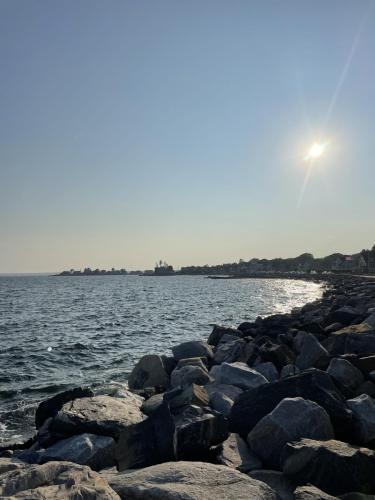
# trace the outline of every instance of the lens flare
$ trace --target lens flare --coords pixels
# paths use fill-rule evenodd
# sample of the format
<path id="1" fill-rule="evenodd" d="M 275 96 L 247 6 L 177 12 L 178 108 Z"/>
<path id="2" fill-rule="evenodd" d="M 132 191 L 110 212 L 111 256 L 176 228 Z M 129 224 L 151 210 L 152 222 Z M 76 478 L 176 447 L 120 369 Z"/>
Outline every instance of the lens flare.
<path id="1" fill-rule="evenodd" d="M 315 160 L 322 156 L 324 154 L 327 144 L 327 143 L 314 142 L 311 146 L 308 151 L 305 157 L 305 161 L 310 161 Z"/>

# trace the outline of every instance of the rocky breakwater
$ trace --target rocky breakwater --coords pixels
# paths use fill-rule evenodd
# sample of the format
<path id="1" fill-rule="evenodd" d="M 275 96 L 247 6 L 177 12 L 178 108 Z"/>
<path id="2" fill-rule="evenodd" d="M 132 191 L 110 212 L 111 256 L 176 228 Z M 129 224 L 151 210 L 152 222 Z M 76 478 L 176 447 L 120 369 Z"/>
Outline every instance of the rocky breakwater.
<path id="1" fill-rule="evenodd" d="M 137 499 L 198 500 L 220 497 L 228 499 L 369 499 L 375 496 L 375 319 L 375 280 L 352 277 L 330 277 L 322 299 L 283 315 L 276 315 L 241 324 L 237 328 L 215 327 L 207 341 L 188 341 L 174 347 L 171 356 L 148 355 L 139 360 L 128 379 L 128 388 L 109 394 L 96 395 L 88 388 L 77 388 L 57 395 L 41 404 L 36 413 L 36 435 L 22 449 L 2 451 L 0 461 L 0 497 L 25 498 Z"/>

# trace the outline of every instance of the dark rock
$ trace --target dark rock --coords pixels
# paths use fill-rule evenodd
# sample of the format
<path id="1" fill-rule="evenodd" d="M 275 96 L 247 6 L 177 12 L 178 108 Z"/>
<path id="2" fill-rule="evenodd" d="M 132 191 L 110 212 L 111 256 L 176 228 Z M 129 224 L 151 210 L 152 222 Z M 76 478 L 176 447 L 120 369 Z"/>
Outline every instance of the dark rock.
<path id="1" fill-rule="evenodd" d="M 365 394 L 375 398 L 375 384 L 371 381 L 367 380 L 357 387 L 355 391 L 355 395 L 358 396 Z"/>
<path id="2" fill-rule="evenodd" d="M 186 365 L 179 368 L 175 368 L 171 375 L 171 387 L 183 386 L 187 386 L 192 384 L 203 385 L 210 383 L 213 380 L 208 373 L 206 369 L 202 369 L 201 367 L 192 365 Z"/>
<path id="3" fill-rule="evenodd" d="M 162 393 L 151 396 L 151 397 L 142 403 L 141 409 L 142 413 L 149 416 L 150 415 L 156 411 L 163 403 L 164 399 L 164 395 L 165 394 Z"/>
<path id="4" fill-rule="evenodd" d="M 217 382 L 214 382 L 209 384 L 205 385 L 205 388 L 210 397 L 214 392 L 218 392 L 221 393 L 229 397 L 233 402 L 243 391 L 243 390 L 233 385 L 216 383 Z"/>
<path id="5" fill-rule="evenodd" d="M 261 346 L 259 350 L 259 354 L 264 362 L 272 362 L 276 367 L 280 371 L 285 365 L 294 363 L 295 356 L 292 350 L 288 348 L 285 344 L 279 345 L 268 341 Z"/>
<path id="6" fill-rule="evenodd" d="M 375 401 L 369 396 L 363 393 L 362 395 L 347 401 L 348 407 L 353 411 L 353 418 L 354 436 L 355 440 L 358 444 L 369 445 L 375 444 Z"/>
<path id="7" fill-rule="evenodd" d="M 338 390 L 327 373 L 314 369 L 309 371 L 252 389 L 241 394 L 234 403 L 230 417 L 230 430 L 245 436 L 250 432 L 260 419 L 269 413 L 285 398 L 301 397 L 315 402 L 326 410 L 330 417 L 337 436 L 346 436 L 351 433 L 351 424 L 352 414 Z"/>
<path id="8" fill-rule="evenodd" d="M 332 495 L 338 495 L 353 491 L 364 493 L 370 493 L 375 491 L 375 452 L 366 448 L 355 447 L 343 442 L 334 440 L 326 441 L 316 441 L 308 439 L 303 439 L 296 442 L 286 444 L 281 459 L 283 473 L 301 485 L 309 483 Z"/>
<path id="9" fill-rule="evenodd" d="M 210 406 L 216 411 L 220 413 L 226 417 L 228 417 L 230 414 L 234 401 L 224 394 L 219 392 L 213 392 L 210 396 Z"/>
<path id="10" fill-rule="evenodd" d="M 349 306 L 344 306 L 334 311 L 328 316 L 327 320 L 328 324 L 336 323 L 340 323 L 344 325 L 350 325 L 353 320 L 357 319 L 360 315 L 360 311 Z"/>
<path id="11" fill-rule="evenodd" d="M 246 473 L 256 469 L 260 469 L 262 466 L 260 459 L 253 453 L 249 449 L 246 442 L 237 434 L 230 434 L 228 438 L 222 443 L 222 449 L 217 458 L 218 462 L 219 463 L 238 470 L 244 473 Z"/>
<path id="12" fill-rule="evenodd" d="M 280 379 L 281 379 L 296 375 L 300 372 L 300 369 L 295 365 L 288 364 L 290 365 L 285 365 L 281 371 L 280 375 Z"/>
<path id="13" fill-rule="evenodd" d="M 237 361 L 245 361 L 246 359 L 245 351 L 246 343 L 243 339 L 236 339 L 230 341 L 223 344 L 219 344 L 214 355 L 213 359 L 214 363 L 219 364 L 225 362 L 229 363 Z"/>
<path id="14" fill-rule="evenodd" d="M 174 358 L 178 361 L 182 359 L 196 357 L 205 357 L 209 359 L 213 357 L 213 352 L 211 346 L 209 346 L 207 342 L 201 341 L 188 341 L 173 347 L 172 350 Z"/>
<path id="15" fill-rule="evenodd" d="M 254 470 L 250 472 L 249 471 L 248 476 L 264 483 L 274 490 L 280 500 L 294 500 L 293 492 L 295 487 L 292 481 L 283 475 L 283 473 L 279 471 L 269 470 Z"/>
<path id="16" fill-rule="evenodd" d="M 189 405 L 201 406 L 203 407 L 208 405 L 209 401 L 209 397 L 204 387 L 194 384 L 189 386 L 179 387 L 169 393 L 167 391 L 164 395 L 164 401 L 167 401 L 171 410 L 176 410 Z"/>
<path id="17" fill-rule="evenodd" d="M 325 349 L 311 333 L 301 332 L 296 336 L 299 336 L 298 347 L 298 355 L 294 363 L 302 370 L 313 367 L 322 366 L 327 366 L 329 357 L 327 350 Z"/>
<path id="18" fill-rule="evenodd" d="M 233 363 L 223 363 L 220 365 L 213 366 L 209 374 L 214 378 L 217 383 L 237 386 L 242 389 L 250 389 L 268 383 L 266 378 L 255 370 L 250 368 L 247 364 L 240 362 Z"/>
<path id="19" fill-rule="evenodd" d="M 331 360 L 331 361 L 326 372 L 331 376 L 341 389 L 345 391 L 345 389 L 350 392 L 355 390 L 364 380 L 363 374 L 348 361 L 344 359 L 335 358 Z"/>
<path id="20" fill-rule="evenodd" d="M 286 398 L 281 401 L 272 412 L 265 416 L 259 421 L 248 435 L 247 440 L 250 448 L 256 455 L 260 457 L 263 463 L 269 467 L 278 469 L 280 466 L 280 454 L 286 443 L 292 441 L 302 438 L 321 439 L 333 439 L 334 433 L 328 414 L 324 409 L 314 402 L 300 398 Z"/>
<path id="21" fill-rule="evenodd" d="M 193 357 L 195 358 L 187 358 L 179 360 L 176 366 L 178 368 L 180 368 L 184 366 L 197 366 L 207 371 L 207 365 L 206 367 L 207 359 L 208 358 L 197 357 Z"/>
<path id="22" fill-rule="evenodd" d="M 331 333 L 339 330 L 345 327 L 343 326 L 346 326 L 341 323 L 336 322 L 329 325 L 324 328 L 325 333 Z"/>
<path id="23" fill-rule="evenodd" d="M 50 417 L 54 417 L 64 404 L 70 401 L 72 401 L 78 398 L 92 397 L 94 394 L 92 390 L 86 387 L 78 387 L 73 389 L 62 392 L 52 397 L 41 402 L 38 407 L 35 414 L 35 424 L 37 429 L 41 426 L 46 419 Z"/>
<path id="24" fill-rule="evenodd" d="M 279 374 L 274 364 L 270 362 L 264 362 L 254 366 L 254 369 L 259 373 L 264 376 L 267 380 L 267 381 L 271 382 L 275 381 L 279 379 Z"/>
<path id="25" fill-rule="evenodd" d="M 311 485 L 307 485 L 305 486 L 301 486 L 297 488 L 294 492 L 294 499 L 297 500 L 334 500 L 338 497 L 334 497 Z"/>
<path id="26" fill-rule="evenodd" d="M 242 338 L 243 336 L 243 332 L 238 329 L 230 328 L 216 325 L 213 329 L 207 341 L 209 345 L 216 346 L 219 344 L 222 337 L 227 334 L 235 337 Z"/>
<path id="27" fill-rule="evenodd" d="M 146 387 L 156 387 L 167 388 L 169 384 L 169 376 L 165 368 L 162 358 L 157 355 L 152 354 L 150 355 L 146 355 L 141 358 L 133 369 L 129 377 L 128 383 L 130 389 L 142 389 Z"/>

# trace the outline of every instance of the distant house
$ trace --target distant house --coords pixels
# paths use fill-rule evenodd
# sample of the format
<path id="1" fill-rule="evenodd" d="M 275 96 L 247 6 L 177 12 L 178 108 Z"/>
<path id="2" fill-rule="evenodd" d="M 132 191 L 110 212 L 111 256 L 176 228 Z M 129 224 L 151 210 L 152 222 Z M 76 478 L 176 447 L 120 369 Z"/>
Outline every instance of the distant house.
<path id="1" fill-rule="evenodd" d="M 337 258 L 333 265 L 331 270 L 334 272 L 365 272 L 367 268 L 367 263 L 363 256 L 361 254 L 357 255 L 344 255 Z"/>

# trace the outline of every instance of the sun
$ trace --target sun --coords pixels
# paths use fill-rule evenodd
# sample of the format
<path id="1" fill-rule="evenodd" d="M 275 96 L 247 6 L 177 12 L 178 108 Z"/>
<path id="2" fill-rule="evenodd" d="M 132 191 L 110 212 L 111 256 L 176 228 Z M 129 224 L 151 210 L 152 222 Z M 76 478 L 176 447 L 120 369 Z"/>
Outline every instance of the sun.
<path id="1" fill-rule="evenodd" d="M 309 161 L 318 159 L 320 157 L 324 154 L 327 145 L 328 144 L 319 142 L 314 142 L 311 146 L 308 151 L 306 156 L 305 157 L 305 161 Z"/>

